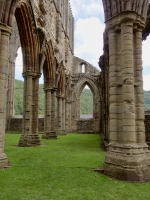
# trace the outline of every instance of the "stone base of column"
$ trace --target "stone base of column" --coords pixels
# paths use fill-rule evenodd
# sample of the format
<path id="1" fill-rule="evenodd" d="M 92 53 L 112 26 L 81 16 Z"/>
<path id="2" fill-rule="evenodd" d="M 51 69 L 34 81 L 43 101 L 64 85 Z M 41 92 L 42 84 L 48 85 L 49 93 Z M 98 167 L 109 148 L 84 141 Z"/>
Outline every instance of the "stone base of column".
<path id="1" fill-rule="evenodd" d="M 0 154 L 0 169 L 2 169 L 6 167 L 7 165 L 8 167 L 8 161 L 7 157 L 5 153 L 1 153 L 3 154 Z"/>
<path id="2" fill-rule="evenodd" d="M 65 136 L 67 134 L 66 131 L 67 130 L 57 130 L 57 135 L 64 135 Z"/>
<path id="3" fill-rule="evenodd" d="M 119 144 L 115 143 L 117 144 L 109 144 L 109 148 L 107 153 L 106 154 L 104 166 L 104 174 L 108 175 L 109 176 L 120 180 L 124 180 L 132 182 L 145 182 L 150 181 L 150 152 L 146 143 L 142 144 Z"/>
<path id="4" fill-rule="evenodd" d="M 50 131 L 52 132 L 44 132 L 42 135 L 42 139 L 57 139 L 57 135 L 55 131 Z"/>
<path id="5" fill-rule="evenodd" d="M 67 128 L 66 133 L 72 133 L 72 129 L 68 129 Z"/>
<path id="6" fill-rule="evenodd" d="M 21 135 L 18 146 L 21 147 L 29 147 L 40 146 L 41 145 L 40 140 L 40 139 L 39 135 L 35 134 L 37 135 L 28 134 L 30 135 Z"/>

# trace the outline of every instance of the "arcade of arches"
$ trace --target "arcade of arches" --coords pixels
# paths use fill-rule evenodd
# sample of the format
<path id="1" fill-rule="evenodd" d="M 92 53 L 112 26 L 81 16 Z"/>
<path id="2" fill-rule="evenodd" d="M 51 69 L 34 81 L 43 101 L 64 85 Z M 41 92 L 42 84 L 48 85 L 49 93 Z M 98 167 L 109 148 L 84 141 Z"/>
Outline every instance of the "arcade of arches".
<path id="1" fill-rule="evenodd" d="M 38 134 L 38 101 L 39 79 L 43 70 L 44 79 L 45 105 L 44 128 L 42 138 L 51 139 L 56 139 L 58 134 L 64 135 L 68 132 L 78 130 L 78 126 L 82 123 L 80 119 L 80 112 L 79 99 L 81 92 L 85 85 L 89 86 L 93 94 L 93 118 L 90 122 L 93 132 L 99 132 L 109 143 L 103 168 L 105 174 L 115 178 L 131 181 L 145 182 L 150 180 L 150 152 L 145 141 L 144 116 L 143 95 L 142 64 L 142 39 L 146 39 L 150 32 L 150 13 L 149 0 L 103 0 L 104 13 L 106 26 L 104 34 L 104 54 L 100 57 L 99 64 L 101 72 L 86 61 L 74 56 L 74 21 L 70 5 L 69 0 L 1 0 L 0 5 L 0 98 L 0 168 L 3 168 L 7 163 L 7 156 L 4 152 L 4 143 L 5 127 L 13 115 L 14 74 L 16 54 L 19 46 L 21 46 L 23 55 L 24 100 L 23 107 L 22 133 L 18 145 L 23 147 L 40 145 L 40 138 Z"/>

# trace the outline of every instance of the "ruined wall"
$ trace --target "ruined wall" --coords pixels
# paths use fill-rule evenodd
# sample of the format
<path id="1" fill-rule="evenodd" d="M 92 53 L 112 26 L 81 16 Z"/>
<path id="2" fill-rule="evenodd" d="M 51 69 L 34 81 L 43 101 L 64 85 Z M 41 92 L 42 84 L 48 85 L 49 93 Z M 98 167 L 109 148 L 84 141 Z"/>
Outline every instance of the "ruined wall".
<path id="1" fill-rule="evenodd" d="M 88 128 L 88 124 L 87 120 L 80 119 L 80 95 L 82 91 L 86 85 L 90 88 L 93 94 L 93 119 L 88 121 L 92 124 L 90 132 L 96 132 L 94 133 L 100 132 L 101 124 L 101 92 L 100 81 L 101 83 L 100 71 L 95 67 L 84 60 L 76 57 L 74 57 L 73 66 L 73 71 L 71 77 L 71 123 L 72 131 L 75 132 L 89 132 Z M 85 72 L 83 73 L 81 69 L 82 68 L 82 64 L 84 64 L 85 68 Z"/>
<path id="2" fill-rule="evenodd" d="M 84 73 L 96 74 L 94 75 L 99 74 L 99 70 L 91 64 L 84 60 L 80 58 L 74 56 L 73 61 L 72 75 L 73 74 L 77 74 L 82 73 L 82 65 L 86 66 L 85 67 L 85 71 Z"/>
<path id="3" fill-rule="evenodd" d="M 15 116 L 11 118 L 10 117 L 8 124 L 7 131 L 13 131 L 20 132 L 21 134 L 22 130 L 22 123 L 23 119 L 21 115 L 20 117 Z M 44 118 L 39 118 L 38 121 L 38 128 L 39 132 L 43 132 L 44 130 Z"/>

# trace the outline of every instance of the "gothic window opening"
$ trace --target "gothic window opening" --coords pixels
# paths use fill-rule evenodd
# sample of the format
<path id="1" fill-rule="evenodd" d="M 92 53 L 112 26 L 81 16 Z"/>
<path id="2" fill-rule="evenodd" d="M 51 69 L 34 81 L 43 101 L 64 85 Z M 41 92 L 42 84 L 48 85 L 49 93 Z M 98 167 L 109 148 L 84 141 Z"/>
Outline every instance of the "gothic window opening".
<path id="1" fill-rule="evenodd" d="M 80 118 L 87 119 L 89 118 L 93 118 L 93 94 L 90 88 L 86 85 L 83 89 L 80 96 Z"/>
<path id="2" fill-rule="evenodd" d="M 81 65 L 82 69 L 82 73 L 85 73 L 85 64 L 83 64 Z"/>

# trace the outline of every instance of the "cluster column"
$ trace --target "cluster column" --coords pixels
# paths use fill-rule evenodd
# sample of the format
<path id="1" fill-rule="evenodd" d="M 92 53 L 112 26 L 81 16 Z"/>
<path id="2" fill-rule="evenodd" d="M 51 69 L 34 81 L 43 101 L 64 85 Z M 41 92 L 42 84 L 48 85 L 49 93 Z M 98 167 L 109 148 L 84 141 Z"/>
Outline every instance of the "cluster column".
<path id="1" fill-rule="evenodd" d="M 26 147 L 31 146 L 39 146 L 40 144 L 40 138 L 38 134 L 38 98 L 39 82 L 40 74 L 33 73 L 29 71 L 23 73 L 24 81 L 24 101 L 23 106 L 24 104 L 23 111 L 23 121 L 22 134 L 20 138 L 18 146 Z"/>
<path id="2" fill-rule="evenodd" d="M 139 182 L 150 181 L 150 152 L 148 149 L 148 145 L 145 143 L 144 130 L 143 87 L 141 54 L 142 48 L 142 32 L 141 30 L 144 24 L 143 19 L 138 16 L 134 13 L 130 13 L 130 15 L 123 13 L 123 14 L 114 18 L 108 22 L 106 27 L 108 32 L 109 40 L 109 112 L 109 134 L 110 141 L 107 153 L 106 154 L 104 166 L 104 174 L 120 179 L 131 181 Z"/>
<path id="3" fill-rule="evenodd" d="M 66 101 L 66 132 L 71 132 L 71 101 Z"/>
<path id="4" fill-rule="evenodd" d="M 136 126 L 136 141 L 139 143 L 144 143 L 145 141 L 145 133 L 144 118 L 145 114 L 144 113 L 144 94 L 143 90 L 142 73 L 142 28 L 136 28 L 134 33 L 135 37 L 135 42 L 134 40 L 135 45 L 134 52 L 135 57 L 134 72 L 135 90 L 135 102 Z"/>
<path id="5" fill-rule="evenodd" d="M 57 135 L 55 129 L 55 123 L 56 119 L 55 115 L 56 111 L 56 105 L 55 107 L 56 101 L 56 90 L 51 88 L 46 88 L 45 91 L 45 109 L 44 126 L 44 132 L 42 136 L 43 139 L 57 139 Z"/>
<path id="6" fill-rule="evenodd" d="M 66 135 L 65 122 L 66 124 L 65 117 L 65 98 L 63 96 L 59 96 L 58 94 L 57 99 L 57 134 L 60 135 Z"/>
<path id="7" fill-rule="evenodd" d="M 6 117 L 7 119 L 13 116 L 14 114 L 14 89 L 15 73 L 15 62 L 11 62 L 10 60 L 9 64 L 9 68 L 8 81 L 8 88 L 7 103 L 7 110 Z"/>
<path id="8" fill-rule="evenodd" d="M 1 97 L 0 104 L 0 168 L 1 168 L 5 167 L 8 163 L 6 154 L 4 152 L 4 141 L 5 131 L 6 115 L 6 111 L 7 93 L 8 76 L 8 72 L 9 60 L 8 62 L 9 56 L 9 43 L 11 32 L 11 28 L 6 25 L 0 23 L 0 99 Z"/>
<path id="9" fill-rule="evenodd" d="M 66 110 L 66 99 L 64 98 L 62 98 L 62 128 L 61 133 L 62 135 L 66 135 L 66 112 L 65 114 Z"/>
<path id="10" fill-rule="evenodd" d="M 126 144 L 134 143 L 136 142 L 135 127 L 135 107 L 134 90 L 134 86 L 133 59 L 133 23 L 130 24 L 129 21 L 127 25 L 127 23 L 122 23 L 121 28 L 121 40 L 122 68 L 122 99 L 123 103 L 122 108 L 123 109 L 122 114 L 122 135 L 119 137 L 121 138 L 123 143 L 128 143 Z"/>

